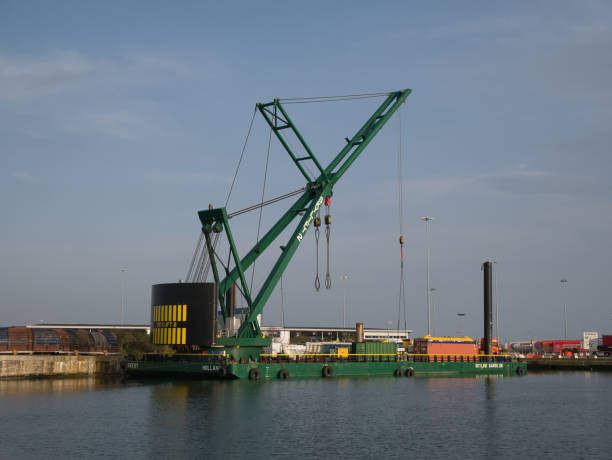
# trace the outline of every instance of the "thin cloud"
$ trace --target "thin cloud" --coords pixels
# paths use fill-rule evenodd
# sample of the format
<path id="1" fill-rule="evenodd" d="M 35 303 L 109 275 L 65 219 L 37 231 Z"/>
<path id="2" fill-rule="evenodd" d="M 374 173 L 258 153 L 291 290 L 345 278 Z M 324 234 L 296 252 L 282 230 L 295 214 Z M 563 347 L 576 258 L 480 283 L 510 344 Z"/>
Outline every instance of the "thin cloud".
<path id="1" fill-rule="evenodd" d="M 95 88 L 101 85 L 105 86 L 121 84 L 132 84 L 140 86 L 146 83 L 166 77 L 181 78 L 197 77 L 204 78 L 210 74 L 210 70 L 213 66 L 206 65 L 207 72 L 197 71 L 198 64 L 161 54 L 157 55 L 153 53 L 125 55 L 114 59 L 93 58 L 74 50 L 53 50 L 41 56 L 32 56 L 0 54 L 0 99 L 15 99 L 77 88 Z"/>
<path id="2" fill-rule="evenodd" d="M 562 195 L 573 196 L 578 194 L 583 195 L 597 195 L 612 192 L 612 185 L 593 179 L 595 178 L 579 175 L 560 174 L 550 171 L 524 169 L 520 169 L 473 176 L 461 176 L 437 177 L 420 180 L 409 180 L 405 188 L 409 195 L 437 197 L 462 193 L 478 192 L 487 191 L 513 195 Z"/>
<path id="3" fill-rule="evenodd" d="M 94 133 L 129 141 L 133 141 L 144 140 L 155 134 L 159 128 L 158 123 L 153 123 L 148 116 L 141 112 L 132 110 L 119 110 L 94 113 L 87 113 L 73 119 L 68 124 L 68 129 L 75 132 L 83 132 Z"/>
<path id="4" fill-rule="evenodd" d="M 11 57 L 0 55 L 0 98 L 11 98 L 36 93 L 53 92 L 70 85 L 79 80 L 85 78 L 94 71 L 96 66 L 89 60 L 83 57 L 80 53 L 72 51 L 55 51 L 46 56 L 34 58 L 21 56 Z"/>
<path id="5" fill-rule="evenodd" d="M 28 185 L 35 184 L 40 182 L 40 179 L 25 171 L 15 171 L 11 173 L 11 176 L 16 179 L 20 182 Z"/>

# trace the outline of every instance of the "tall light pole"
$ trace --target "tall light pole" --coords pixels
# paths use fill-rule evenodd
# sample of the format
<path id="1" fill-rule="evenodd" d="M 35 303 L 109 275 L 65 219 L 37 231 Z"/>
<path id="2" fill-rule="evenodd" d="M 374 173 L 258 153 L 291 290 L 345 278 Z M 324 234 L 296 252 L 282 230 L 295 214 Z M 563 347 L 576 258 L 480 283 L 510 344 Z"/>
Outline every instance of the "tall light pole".
<path id="1" fill-rule="evenodd" d="M 560 282 L 561 282 L 562 290 L 562 294 L 564 305 L 564 339 L 567 340 L 567 306 L 565 292 L 565 287 L 568 281 L 567 279 L 561 279 Z"/>
<path id="2" fill-rule="evenodd" d="M 427 294 L 427 327 L 428 335 L 431 335 L 430 302 L 430 253 L 429 230 L 429 225 L 433 218 L 429 216 L 425 216 L 420 219 L 425 222 L 426 228 L 426 252 L 427 256 L 426 269 L 426 278 L 427 282 L 426 286 Z"/>
<path id="3" fill-rule="evenodd" d="M 120 268 L 121 276 L 121 325 L 125 324 L 124 323 L 125 312 L 126 306 L 125 298 L 124 273 L 127 272 L 127 268 Z"/>
<path id="4" fill-rule="evenodd" d="M 343 290 L 343 327 L 346 328 L 346 280 L 347 281 L 349 277 L 347 274 L 344 274 L 340 276 L 341 280 L 345 281 L 343 284 L 344 289 Z"/>
<path id="5" fill-rule="evenodd" d="M 433 316 L 435 312 L 435 303 L 433 300 L 433 293 L 437 290 L 435 287 L 431 287 L 429 290 L 431 299 L 431 321 L 433 325 Z M 435 336 L 435 331 L 432 326 L 432 334 L 434 334 Z"/>

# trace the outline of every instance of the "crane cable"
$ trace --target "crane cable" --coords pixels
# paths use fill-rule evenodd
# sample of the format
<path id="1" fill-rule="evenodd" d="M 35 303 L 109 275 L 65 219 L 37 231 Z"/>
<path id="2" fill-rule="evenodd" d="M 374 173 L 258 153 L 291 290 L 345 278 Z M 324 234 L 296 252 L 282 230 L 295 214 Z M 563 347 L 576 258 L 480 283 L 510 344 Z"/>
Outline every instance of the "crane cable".
<path id="1" fill-rule="evenodd" d="M 385 92 L 381 92 L 379 93 L 372 93 L 356 94 L 348 95 L 326 96 L 308 97 L 286 98 L 280 98 L 279 101 L 282 101 L 285 105 L 290 104 L 316 103 L 327 102 L 344 101 L 360 99 L 373 98 L 387 96 L 391 93 Z"/>
<path id="2" fill-rule="evenodd" d="M 257 109 L 255 106 L 248 130 L 234 174 L 227 196 L 225 206 L 227 207 L 235 184 L 238 173 L 245 154 L 247 144 L 252 130 Z M 196 267 L 198 267 L 195 272 L 193 282 L 202 282 L 207 279 L 211 267 L 210 260 L 207 256 L 207 247 L 204 245 L 200 259 Z M 216 250 L 220 235 L 218 232 L 214 237 L 212 245 L 213 250 Z M 196 253 L 200 245 L 199 243 L 196 249 Z M 203 235 L 200 235 L 200 241 L 201 241 Z"/>
<path id="3" fill-rule="evenodd" d="M 320 209 L 319 209 L 317 217 L 316 216 L 314 220 L 315 232 L 315 252 L 316 274 L 314 283 L 316 292 L 320 290 L 319 267 L 319 257 L 318 259 L 319 251 L 319 242 L 320 232 L 319 228 L 321 224 Z"/>
<path id="4" fill-rule="evenodd" d="M 404 264 L 404 247 L 403 224 L 403 167 L 402 142 L 401 105 L 398 110 L 398 146 L 397 159 L 398 181 L 398 212 L 400 236 L 399 235 L 400 253 L 400 280 L 398 304 L 397 329 L 400 330 L 400 321 L 402 309 L 403 306 L 404 331 L 407 331 L 406 310 L 405 285 Z"/>
<path id="5" fill-rule="evenodd" d="M 284 301 L 283 282 L 283 276 L 281 273 L 280 280 L 280 284 L 281 304 L 281 325 L 284 329 L 285 325 L 284 306 Z"/>
<path id="6" fill-rule="evenodd" d="M 272 129 L 270 129 L 267 149 L 267 153 L 265 167 L 263 183 L 261 195 L 261 203 L 265 202 L 264 201 L 265 195 L 265 191 L 267 180 L 270 152 Z M 259 206 L 259 215 L 257 231 L 256 242 L 256 246 L 258 245 L 260 236 L 261 220 L 262 220 L 263 206 Z M 250 290 L 252 293 L 256 262 L 256 258 L 253 262 L 253 266 L 251 276 Z"/>
<path id="7" fill-rule="evenodd" d="M 188 283 L 191 277 L 197 257 L 200 252 L 200 247 L 204 238 L 204 233 L 200 231 L 200 234 L 198 242 L 191 261 L 187 274 L 186 279 Z"/>
<path id="8" fill-rule="evenodd" d="M 330 227 L 331 223 L 330 204 L 330 197 L 328 196 L 325 201 L 326 207 L 325 223 L 326 225 L 325 231 L 326 239 L 326 272 L 325 285 L 326 289 L 331 289 L 330 261 Z"/>

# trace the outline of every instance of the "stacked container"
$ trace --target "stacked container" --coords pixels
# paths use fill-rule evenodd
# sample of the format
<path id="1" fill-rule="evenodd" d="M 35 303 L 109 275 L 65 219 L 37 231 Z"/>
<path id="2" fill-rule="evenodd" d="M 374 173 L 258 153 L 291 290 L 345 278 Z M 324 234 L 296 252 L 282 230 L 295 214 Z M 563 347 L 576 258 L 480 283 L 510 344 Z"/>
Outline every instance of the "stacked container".
<path id="1" fill-rule="evenodd" d="M 459 338 L 453 337 L 436 337 L 426 336 L 414 339 L 414 353 L 417 355 L 423 355 L 431 361 L 435 359 L 448 359 L 448 357 L 457 358 L 461 359 L 462 356 L 465 359 L 478 354 L 478 346 L 476 340 L 466 337 Z"/>

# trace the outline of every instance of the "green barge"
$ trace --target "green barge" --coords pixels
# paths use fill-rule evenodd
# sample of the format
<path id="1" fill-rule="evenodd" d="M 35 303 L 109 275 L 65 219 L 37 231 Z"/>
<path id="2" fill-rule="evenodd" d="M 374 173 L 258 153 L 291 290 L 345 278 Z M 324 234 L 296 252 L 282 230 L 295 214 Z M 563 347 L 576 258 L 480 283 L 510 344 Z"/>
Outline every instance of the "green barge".
<path id="1" fill-rule="evenodd" d="M 491 374 L 510 376 L 521 376 L 526 374 L 527 368 L 526 363 L 506 356 L 391 356 L 377 355 L 338 357 L 318 355 L 303 355 L 290 360 L 283 357 L 265 357 L 253 362 L 228 362 L 221 356 L 184 354 L 167 357 L 156 355 L 146 355 L 143 360 L 126 362 L 126 372 L 132 377 L 188 377 L 222 379 L 237 379 L 260 380 L 304 378 L 326 378 L 368 376 L 377 377 L 392 377 L 445 376 Z"/>
<path id="2" fill-rule="evenodd" d="M 483 349 L 479 351 L 475 340 L 469 338 L 434 340 L 428 335 L 418 344 L 425 345 L 425 349 L 412 348 L 417 354 L 398 353 L 396 343 L 368 342 L 363 337 L 363 323 L 357 323 L 356 338 L 351 351 L 346 347 L 338 347 L 335 354 L 310 354 L 284 355 L 263 353 L 272 350 L 272 338 L 263 332 L 258 318 L 310 227 L 315 227 L 315 239 L 318 245 L 320 228 L 323 222 L 328 245 L 332 220 L 330 208 L 334 187 L 381 129 L 406 100 L 411 90 L 405 89 L 384 94 L 384 101 L 353 136 L 344 138 L 341 149 L 326 167 L 321 163 L 310 148 L 278 99 L 265 103 L 258 103 L 256 107 L 305 180 L 303 188 L 231 213 L 224 207 L 215 208 L 212 204 L 198 212 L 201 232 L 185 281 L 153 285 L 151 301 L 151 342 L 162 353 L 147 355 L 142 360 L 125 362 L 127 374 L 137 376 L 196 376 L 201 378 L 246 379 L 254 380 L 367 376 L 471 375 L 480 374 L 525 375 L 526 364 L 502 355 L 493 355 L 492 345 L 491 294 L 491 262 L 483 263 L 485 311 Z M 298 197 L 245 255 L 239 255 L 229 223 L 230 219 L 291 197 Z M 267 249 L 281 252 L 271 257 L 276 261 L 257 292 L 252 292 L 245 273 Z M 279 245 L 274 242 L 298 220 L 289 239 Z M 237 297 L 243 298 L 242 313 L 237 313 Z M 332 288 L 329 271 L 325 280 L 325 288 Z M 214 282 L 205 282 L 210 269 Z M 399 239 L 402 255 L 404 240 L 401 235 Z M 318 292 L 320 285 L 317 273 L 315 287 Z M 296 140 L 299 145 L 298 151 L 292 147 Z M 221 254 L 221 248 L 227 248 L 229 252 Z"/>

